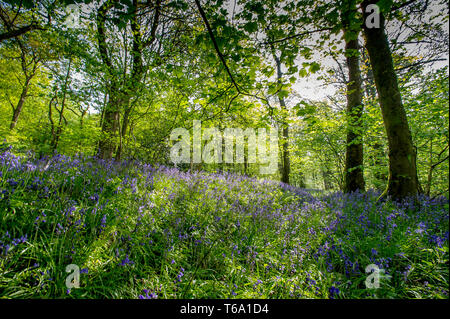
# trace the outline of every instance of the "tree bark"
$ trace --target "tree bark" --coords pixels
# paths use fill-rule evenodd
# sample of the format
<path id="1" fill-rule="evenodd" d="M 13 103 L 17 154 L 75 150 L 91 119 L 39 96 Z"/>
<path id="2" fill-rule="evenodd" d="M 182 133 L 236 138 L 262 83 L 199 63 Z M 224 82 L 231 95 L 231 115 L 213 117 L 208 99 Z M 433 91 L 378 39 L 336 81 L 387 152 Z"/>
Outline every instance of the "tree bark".
<path id="1" fill-rule="evenodd" d="M 52 105 L 53 103 L 56 99 L 57 98 L 55 94 L 50 100 L 48 106 L 48 118 L 50 123 L 51 133 L 52 139 L 55 133 L 55 127 L 54 122 L 52 116 Z"/>
<path id="2" fill-rule="evenodd" d="M 10 125 L 10 130 L 12 130 L 16 127 L 18 119 L 20 115 L 23 108 L 24 102 L 25 102 L 31 78 L 27 77 L 24 85 L 18 102 L 15 108 L 13 109 L 13 113 Z"/>
<path id="3" fill-rule="evenodd" d="M 117 94 L 112 95 L 110 91 L 109 98 L 104 111 L 104 117 L 102 125 L 102 137 L 99 142 L 99 152 L 98 156 L 102 159 L 112 159 L 115 151 L 116 151 L 116 144 L 117 134 L 119 123 L 119 110 L 121 103 L 121 101 Z"/>
<path id="4" fill-rule="evenodd" d="M 246 151 L 244 151 L 244 175 L 248 175 L 248 154 L 247 156 L 248 152 Z"/>
<path id="5" fill-rule="evenodd" d="M 363 27 L 366 43 L 366 47 L 370 58 L 384 123 L 388 139 L 389 151 L 389 173 L 388 186 L 382 196 L 387 195 L 395 199 L 400 199 L 409 196 L 417 195 L 419 187 L 416 168 L 416 152 L 414 148 L 405 110 L 402 101 L 394 68 L 392 57 L 384 27 L 384 16 L 380 11 L 380 28 L 368 28 L 364 22 Z M 366 21 L 368 14 L 366 11 L 367 6 L 376 3 L 376 1 L 363 1 L 362 8 L 364 21 Z"/>
<path id="6" fill-rule="evenodd" d="M 102 133 L 98 146 L 98 157 L 102 159 L 111 159 L 115 148 L 111 143 L 111 135 L 115 134 L 118 111 L 111 110 L 114 108 L 114 99 L 111 93 L 115 93 L 115 79 L 111 60 L 108 54 L 106 42 L 105 27 L 107 13 L 111 8 L 113 4 L 112 1 L 107 1 L 98 9 L 97 16 L 97 39 L 100 56 L 104 65 L 105 65 L 107 78 L 106 81 L 109 82 L 107 85 L 108 102 L 104 106 L 102 111 L 101 128 Z"/>
<path id="7" fill-rule="evenodd" d="M 429 167 L 427 179 L 427 182 L 425 190 L 425 194 L 428 196 L 429 196 L 431 191 L 432 177 L 433 169 L 434 169 L 432 161 L 433 153 L 433 137 L 430 138 L 429 157 Z"/>
<path id="8" fill-rule="evenodd" d="M 349 10 L 344 10 L 344 19 L 343 23 L 344 27 L 345 51 L 347 68 L 348 68 L 349 79 L 347 85 L 347 127 L 346 150 L 346 155 L 344 175 L 344 192 L 348 193 L 356 191 L 364 191 L 365 185 L 363 170 L 363 162 L 364 158 L 363 151 L 362 121 L 363 109 L 361 88 L 362 84 L 360 67 L 359 44 L 358 42 L 359 30 L 352 30 L 349 28 L 350 24 L 350 20 L 356 11 L 356 7 L 353 1 L 350 5 Z"/>
<path id="9" fill-rule="evenodd" d="M 130 96 L 125 96 L 127 97 L 124 97 L 125 102 L 122 104 L 126 105 L 125 108 L 122 121 L 122 125 L 120 127 L 120 121 L 119 124 L 119 139 L 120 139 L 118 147 L 117 146 L 116 157 L 115 155 L 116 160 L 120 160 L 122 156 L 123 150 L 123 143 L 125 139 L 127 133 L 129 122 L 129 117 L 131 113 L 132 109 L 132 106 L 130 106 Z"/>
<path id="10" fill-rule="evenodd" d="M 108 54 L 106 40 L 105 27 L 107 12 L 112 8 L 116 1 L 107 1 L 98 9 L 97 18 L 97 40 L 100 54 L 103 64 L 105 65 L 108 84 L 108 92 L 109 99 L 105 106 L 103 111 L 102 130 L 102 135 L 99 142 L 98 156 L 102 159 L 112 159 L 114 153 L 116 148 L 116 134 L 118 126 L 119 108 L 118 88 L 116 76 L 113 67 L 112 62 Z"/>
<path id="11" fill-rule="evenodd" d="M 282 147 L 283 151 L 282 154 L 282 161 L 281 182 L 288 184 L 290 183 L 289 177 L 290 173 L 290 167 L 289 144 L 289 129 L 287 121 L 287 117 L 286 113 L 283 114 L 282 133 Z M 275 51 L 272 47 L 272 51 L 277 67 L 277 79 L 280 84 L 282 77 L 283 76 L 281 68 L 281 62 L 279 57 L 275 53 Z M 288 111 L 287 110 L 284 98 L 278 97 L 280 105 L 284 113 Z"/>

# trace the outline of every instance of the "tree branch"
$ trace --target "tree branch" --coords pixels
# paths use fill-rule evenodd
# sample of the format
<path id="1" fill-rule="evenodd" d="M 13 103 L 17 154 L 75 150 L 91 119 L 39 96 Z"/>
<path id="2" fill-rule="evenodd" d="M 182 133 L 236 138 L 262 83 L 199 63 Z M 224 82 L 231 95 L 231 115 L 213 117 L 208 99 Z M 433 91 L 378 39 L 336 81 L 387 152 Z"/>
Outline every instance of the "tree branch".
<path id="1" fill-rule="evenodd" d="M 0 42 L 5 40 L 18 37 L 32 30 L 40 29 L 37 24 L 33 23 L 32 24 L 22 27 L 18 29 L 13 30 L 2 33 L 0 33 Z"/>
<path id="2" fill-rule="evenodd" d="M 146 47 L 152 44 L 156 38 L 156 31 L 159 24 L 160 13 L 161 9 L 161 0 L 157 0 L 156 3 L 154 17 L 153 22 L 150 33 L 150 37 L 143 45 L 143 47 Z"/>
<path id="3" fill-rule="evenodd" d="M 231 81 L 233 85 L 236 89 L 239 95 L 240 94 L 256 98 L 263 101 L 267 103 L 267 99 L 255 95 L 247 92 L 244 92 L 239 86 L 235 80 L 226 62 L 224 57 L 219 48 L 216 40 L 210 25 L 208 21 L 205 13 L 199 1 L 200 0 L 195 0 L 196 5 L 208 31 L 208 33 L 214 46 L 215 50 Z M 231 103 L 227 105 L 226 112 L 230 108 Z M 234 96 L 232 100 L 233 101 L 238 96 Z"/>
<path id="4" fill-rule="evenodd" d="M 230 79 L 238 92 L 241 93 L 241 91 L 234 78 L 224 58 L 224 57 L 219 48 L 216 40 L 210 25 L 208 21 L 204 11 L 200 4 L 199 0 L 195 0 L 196 5 L 203 20 L 208 31 L 210 37 L 212 41 L 216 52 L 230 78 Z"/>

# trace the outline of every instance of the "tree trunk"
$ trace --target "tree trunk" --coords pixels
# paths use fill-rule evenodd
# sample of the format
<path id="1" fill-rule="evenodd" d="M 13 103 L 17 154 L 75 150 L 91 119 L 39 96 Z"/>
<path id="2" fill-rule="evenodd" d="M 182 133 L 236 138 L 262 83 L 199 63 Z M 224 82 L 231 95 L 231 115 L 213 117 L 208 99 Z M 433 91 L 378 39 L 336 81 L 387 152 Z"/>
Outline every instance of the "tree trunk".
<path id="1" fill-rule="evenodd" d="M 10 130 L 12 130 L 16 127 L 18 119 L 21 113 L 27 94 L 31 78 L 27 77 L 24 85 L 18 102 L 16 106 L 13 110 L 12 120 L 11 121 L 10 126 Z"/>
<path id="2" fill-rule="evenodd" d="M 115 160 L 120 160 L 122 156 L 123 150 L 123 143 L 125 139 L 127 133 L 129 122 L 129 118 L 132 108 L 132 106 L 130 106 L 130 98 L 131 97 L 127 96 L 124 99 L 124 105 L 126 105 L 124 112 L 122 123 L 122 125 L 118 128 L 120 129 L 119 136 L 119 145 L 118 145 L 115 158 L 117 159 Z"/>
<path id="3" fill-rule="evenodd" d="M 324 189 L 327 190 L 331 190 L 332 188 L 332 183 L 330 177 L 331 174 L 328 168 L 323 168 L 321 169 L 322 173 L 322 176 L 324 185 Z"/>
<path id="4" fill-rule="evenodd" d="M 112 159 L 114 153 L 116 148 L 116 133 L 118 126 L 118 118 L 119 114 L 120 100 L 118 97 L 119 89 L 114 68 L 110 57 L 108 53 L 107 47 L 105 27 L 107 12 L 112 8 L 116 1 L 107 1 L 101 5 L 97 13 L 97 39 L 99 51 L 102 61 L 105 66 L 108 85 L 108 95 L 109 99 L 104 108 L 102 124 L 102 134 L 98 146 L 99 146 L 98 155 L 101 159 Z"/>
<path id="5" fill-rule="evenodd" d="M 142 41 L 141 28 L 138 19 L 138 0 L 133 0 L 133 11 L 130 20 L 130 24 L 133 37 L 131 57 L 133 66 L 130 76 L 127 76 L 124 82 L 116 76 L 118 73 L 112 62 L 110 55 L 108 54 L 105 27 L 107 13 L 120 1 L 113 0 L 104 2 L 97 11 L 97 39 L 99 52 L 103 63 L 105 67 L 107 79 L 109 83 L 108 87 L 109 99 L 104 111 L 104 118 L 102 124 L 102 137 L 99 143 L 99 149 L 98 154 L 100 158 L 107 159 L 111 159 L 116 150 L 117 140 L 117 132 L 119 128 L 119 118 L 120 112 L 123 108 L 125 112 L 130 111 L 129 106 L 130 96 L 135 93 L 144 74 L 144 70 L 142 53 L 143 47 L 151 44 L 156 38 L 156 30 L 159 24 L 159 20 L 161 1 L 156 1 L 155 10 L 152 26 L 150 32 L 151 36 L 144 44 Z M 121 140 L 126 133 L 128 122 L 128 117 L 123 123 L 125 127 L 120 127 L 119 136 Z M 120 145 L 117 154 L 120 158 L 122 150 L 122 145 Z"/>
<path id="6" fill-rule="evenodd" d="M 363 47 L 361 51 L 362 53 L 362 58 L 364 63 L 363 63 L 367 69 L 366 80 L 367 82 L 365 86 L 365 91 L 367 99 L 371 101 L 375 101 L 376 97 L 376 90 L 375 86 L 374 81 L 373 71 L 369 61 L 367 59 L 366 53 L 366 49 Z"/>
<path id="7" fill-rule="evenodd" d="M 283 126 L 283 164 L 282 177 L 281 181 L 284 183 L 289 184 L 290 182 L 289 178 L 290 172 L 290 167 L 289 146 L 289 129 L 286 123 L 284 128 Z"/>
<path id="8" fill-rule="evenodd" d="M 287 110 L 284 98 L 279 97 L 279 102 L 282 109 L 284 113 L 283 112 L 282 145 L 283 150 L 282 155 L 282 162 L 281 181 L 284 183 L 289 184 L 290 167 L 289 146 L 289 129 L 287 121 L 287 113 L 286 115 Z M 277 57 L 273 49 L 273 56 L 276 62 L 277 68 L 277 78 L 280 84 L 282 78 L 281 63 L 280 58 Z"/>
<path id="9" fill-rule="evenodd" d="M 389 151 L 389 175 L 388 186 L 383 195 L 387 195 L 397 199 L 416 195 L 419 188 L 416 169 L 416 153 L 414 148 L 405 110 L 403 106 L 388 41 L 384 28 L 384 16 L 380 11 L 380 28 L 369 28 L 364 24 L 363 28 L 366 41 L 366 47 L 370 58 L 384 123 L 388 139 Z M 377 3 L 373 1 L 364 1 L 362 6 L 364 22 L 367 18 L 366 6 Z"/>
<path id="10" fill-rule="evenodd" d="M 65 106 L 66 102 L 67 90 L 68 83 L 70 76 L 71 66 L 72 62 L 72 58 L 70 58 L 66 75 L 64 82 L 63 91 L 63 95 L 61 105 L 61 110 L 57 111 L 59 112 L 59 117 L 58 126 L 56 132 L 53 136 L 52 145 L 52 150 L 54 151 L 57 149 L 60 137 L 62 133 L 62 128 L 63 128 L 62 124 L 63 118 L 65 121 L 64 114 Z M 56 104 L 55 107 L 56 109 Z"/>
<path id="11" fill-rule="evenodd" d="M 248 175 L 248 151 L 244 151 L 244 175 Z"/>
<path id="12" fill-rule="evenodd" d="M 50 99 L 48 107 L 48 117 L 50 124 L 52 140 L 54 137 L 55 131 L 55 127 L 54 122 L 52 118 L 52 105 L 53 103 L 56 99 L 57 98 L 56 95 Z"/>
<path id="13" fill-rule="evenodd" d="M 30 53 L 25 48 L 20 40 L 17 40 L 17 43 L 20 48 L 20 56 L 21 68 L 23 73 L 25 77 L 25 80 L 19 100 L 16 107 L 12 106 L 13 110 L 13 114 L 12 119 L 10 125 L 10 130 L 13 130 L 17 124 L 18 119 L 22 111 L 22 109 L 26 99 L 30 84 L 32 78 L 35 76 L 40 59 L 32 52 L 31 62 L 27 62 L 27 57 Z M 28 68 L 31 66 L 31 69 Z"/>
<path id="14" fill-rule="evenodd" d="M 363 149 L 362 120 L 363 110 L 361 90 L 361 73 L 359 63 L 359 51 L 358 36 L 359 32 L 344 30 L 344 35 L 346 42 L 345 46 L 347 69 L 348 67 L 349 79 L 347 85 L 347 138 L 346 151 L 344 192 L 348 193 L 359 190 L 364 192 L 365 184 L 363 170 Z"/>
<path id="15" fill-rule="evenodd" d="M 106 105 L 104 112 L 104 116 L 102 126 L 102 137 L 99 142 L 99 151 L 98 156 L 102 159 L 112 159 L 113 155 L 116 150 L 116 143 L 117 133 L 119 122 L 119 112 L 120 100 L 114 97 L 110 94 L 110 99 Z"/>
<path id="16" fill-rule="evenodd" d="M 306 188 L 306 186 L 305 177 L 303 172 L 299 172 L 298 175 L 298 187 L 301 188 Z"/>
<path id="17" fill-rule="evenodd" d="M 432 155 L 433 157 L 433 137 L 430 138 L 429 157 L 429 168 L 428 172 L 427 181 L 425 192 L 426 195 L 429 196 L 431 191 L 432 178 L 433 168 Z"/>
<path id="18" fill-rule="evenodd" d="M 89 109 L 83 109 L 85 110 L 81 110 L 80 123 L 80 128 L 83 129 L 84 123 L 84 118 L 87 113 L 87 110 Z"/>

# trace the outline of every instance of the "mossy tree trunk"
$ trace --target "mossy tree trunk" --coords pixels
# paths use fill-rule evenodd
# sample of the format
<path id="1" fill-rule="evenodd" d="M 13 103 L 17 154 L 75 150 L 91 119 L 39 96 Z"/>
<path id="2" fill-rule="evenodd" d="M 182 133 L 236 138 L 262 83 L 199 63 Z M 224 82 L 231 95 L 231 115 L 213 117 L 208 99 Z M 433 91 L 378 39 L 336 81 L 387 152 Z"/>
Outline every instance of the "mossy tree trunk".
<path id="1" fill-rule="evenodd" d="M 289 125 L 287 121 L 288 119 L 288 111 L 286 106 L 285 99 L 279 96 L 278 97 L 279 103 L 281 108 L 283 112 L 282 131 L 282 159 L 281 180 L 283 183 L 290 184 L 290 165 L 289 142 Z M 272 53 L 276 63 L 277 69 L 277 79 L 280 84 L 282 79 L 283 74 L 281 68 L 281 58 L 277 56 L 274 49 L 272 47 Z"/>
<path id="2" fill-rule="evenodd" d="M 380 11 L 380 27 L 368 28 L 364 22 L 363 26 L 364 34 L 366 42 L 366 46 L 372 67 L 377 91 L 385 128 L 387 134 L 389 150 L 389 177 L 387 189 L 383 195 L 387 195 L 397 199 L 417 195 L 419 188 L 416 167 L 416 152 L 414 148 L 405 110 L 402 101 L 388 40 L 385 31 L 384 24 L 385 20 L 384 15 Z M 375 1 L 364 1 L 362 5 L 363 17 L 365 22 L 369 13 L 366 12 L 366 7 L 371 4 L 375 4 Z"/>
<path id="3" fill-rule="evenodd" d="M 359 27 L 356 30 L 351 28 L 351 21 L 354 17 L 356 12 L 356 6 L 354 1 L 351 1 L 343 12 L 343 20 L 346 63 L 348 71 L 347 92 L 347 128 L 346 151 L 344 178 L 344 192 L 363 191 L 365 188 L 365 184 L 363 170 L 363 139 L 362 118 L 363 114 L 362 93 L 361 87 L 362 85 L 361 75 L 358 37 L 360 32 Z"/>

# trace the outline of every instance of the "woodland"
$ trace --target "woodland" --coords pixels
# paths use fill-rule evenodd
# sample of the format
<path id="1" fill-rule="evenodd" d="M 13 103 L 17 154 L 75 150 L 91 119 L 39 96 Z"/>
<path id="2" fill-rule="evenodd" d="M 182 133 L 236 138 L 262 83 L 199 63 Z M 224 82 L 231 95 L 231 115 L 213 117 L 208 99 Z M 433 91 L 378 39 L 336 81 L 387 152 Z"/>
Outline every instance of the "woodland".
<path id="1" fill-rule="evenodd" d="M 133 0 L 37 1 L 0 1 L 0 298 L 323 298 L 449 298 L 448 244 L 449 240 L 449 106 L 448 58 L 449 3 L 442 0 L 317 0 Z M 261 174 L 261 162 L 248 158 L 254 143 L 247 135 L 241 160 L 195 161 L 195 122 L 222 135 L 228 128 L 277 130 L 275 173 Z M 188 132 L 189 162 L 175 164 L 170 156 L 179 137 L 172 134 L 178 127 Z M 226 152 L 225 140 L 220 140 L 215 151 Z M 209 141 L 201 138 L 199 148 Z M 238 149 L 238 140 L 231 142 Z"/>

